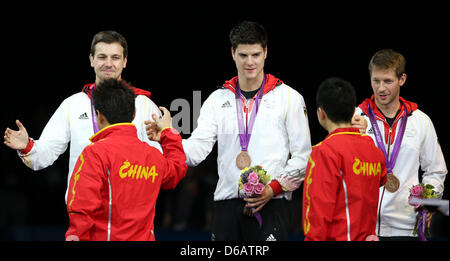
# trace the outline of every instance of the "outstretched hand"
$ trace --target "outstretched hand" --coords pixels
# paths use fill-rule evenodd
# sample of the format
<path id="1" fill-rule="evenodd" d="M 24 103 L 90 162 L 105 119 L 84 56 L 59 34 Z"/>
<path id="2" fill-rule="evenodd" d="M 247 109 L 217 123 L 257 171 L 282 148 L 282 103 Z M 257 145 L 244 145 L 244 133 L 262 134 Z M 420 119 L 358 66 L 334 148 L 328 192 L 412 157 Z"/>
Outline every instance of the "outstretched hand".
<path id="1" fill-rule="evenodd" d="M 366 133 L 366 129 L 368 125 L 366 119 L 363 117 L 359 115 L 355 115 L 352 119 L 351 123 L 352 125 L 352 127 L 358 128 L 361 134 L 365 134 Z"/>
<path id="2" fill-rule="evenodd" d="M 172 126 L 172 119 L 169 111 L 164 107 L 159 107 L 161 111 L 162 109 L 163 115 L 160 117 L 158 117 L 154 114 L 152 115 L 153 121 L 151 121 L 147 120 L 143 122 L 146 124 L 146 131 L 149 139 L 153 141 L 160 141 L 160 139 L 161 131 L 166 128 L 171 128 Z"/>
<path id="3" fill-rule="evenodd" d="M 13 149 L 18 150 L 22 150 L 26 148 L 28 144 L 29 140 L 29 137 L 27 132 L 25 128 L 19 120 L 16 120 L 16 125 L 20 128 L 16 131 L 15 131 L 9 128 L 6 129 L 4 136 L 4 144 Z"/>

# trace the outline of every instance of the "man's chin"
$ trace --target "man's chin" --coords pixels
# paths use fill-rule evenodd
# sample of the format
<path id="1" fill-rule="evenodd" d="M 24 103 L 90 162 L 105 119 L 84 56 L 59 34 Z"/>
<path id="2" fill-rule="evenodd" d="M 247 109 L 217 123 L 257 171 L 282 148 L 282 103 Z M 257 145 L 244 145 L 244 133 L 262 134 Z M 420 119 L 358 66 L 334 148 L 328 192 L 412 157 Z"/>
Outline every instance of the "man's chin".
<path id="1" fill-rule="evenodd" d="M 100 81 L 102 81 L 110 79 L 119 79 L 121 78 L 116 76 L 110 75 L 102 75 L 104 76 L 100 77 Z"/>

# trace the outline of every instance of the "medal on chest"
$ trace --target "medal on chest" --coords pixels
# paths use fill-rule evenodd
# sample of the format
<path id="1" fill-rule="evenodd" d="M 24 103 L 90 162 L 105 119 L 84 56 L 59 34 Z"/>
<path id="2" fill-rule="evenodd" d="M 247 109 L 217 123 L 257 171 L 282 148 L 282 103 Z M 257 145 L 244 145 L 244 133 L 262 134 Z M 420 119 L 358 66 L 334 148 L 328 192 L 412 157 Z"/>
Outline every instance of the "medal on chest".
<path id="1" fill-rule="evenodd" d="M 250 167 L 251 163 L 251 159 L 247 151 L 241 151 L 236 158 L 236 165 L 239 169 L 243 169 L 247 167 Z"/>
<path id="2" fill-rule="evenodd" d="M 386 190 L 389 192 L 393 193 L 397 191 L 400 185 L 400 182 L 398 178 L 392 173 L 388 173 L 387 176 L 387 180 L 385 186 Z"/>
<path id="3" fill-rule="evenodd" d="M 394 147 L 389 158 L 389 155 L 385 148 L 384 142 L 380 131 L 377 124 L 374 113 L 369 104 L 368 106 L 369 118 L 371 122 L 373 131 L 374 131 L 377 146 L 383 153 L 385 157 L 386 162 L 386 166 L 388 170 L 387 179 L 385 186 L 385 189 L 389 192 L 394 193 L 399 189 L 400 185 L 400 180 L 394 175 L 393 171 L 398 155 L 404 134 L 406 126 L 407 120 L 407 110 L 404 104 L 404 115 L 398 132 L 394 143 Z"/>
<path id="4" fill-rule="evenodd" d="M 251 158 L 248 152 L 248 147 L 251 136 L 254 123 L 256 117 L 258 112 L 259 106 L 263 93 L 264 86 L 265 82 L 265 75 L 260 89 L 257 94 L 256 99 L 254 97 L 251 102 L 255 107 L 251 110 L 250 119 L 248 119 L 248 114 L 249 108 L 245 107 L 245 121 L 244 123 L 243 110 L 243 101 L 241 97 L 241 92 L 239 86 L 238 79 L 236 83 L 235 96 L 236 102 L 237 118 L 239 130 L 239 136 L 241 151 L 236 158 L 236 165 L 238 169 L 243 169 L 251 166 Z"/>

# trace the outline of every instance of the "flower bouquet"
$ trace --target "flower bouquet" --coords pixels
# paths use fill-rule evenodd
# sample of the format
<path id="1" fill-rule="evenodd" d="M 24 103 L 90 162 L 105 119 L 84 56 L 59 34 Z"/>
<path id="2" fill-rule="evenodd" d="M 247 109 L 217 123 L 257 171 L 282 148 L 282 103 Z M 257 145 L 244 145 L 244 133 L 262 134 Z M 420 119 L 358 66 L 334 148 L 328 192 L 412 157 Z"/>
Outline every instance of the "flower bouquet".
<path id="1" fill-rule="evenodd" d="M 414 204 L 410 202 L 412 198 L 426 199 L 437 198 L 437 196 L 434 190 L 434 186 L 427 184 L 420 183 L 414 186 L 410 190 L 410 195 L 408 199 L 409 204 L 413 206 L 418 213 L 413 233 L 414 235 L 418 234 L 421 241 L 427 241 L 426 236 L 430 236 L 428 227 L 427 226 L 427 217 L 428 211 L 423 205 L 419 204 Z"/>
<path id="2" fill-rule="evenodd" d="M 270 180 L 270 175 L 266 173 L 266 172 L 261 166 L 257 165 L 252 167 L 247 167 L 241 170 L 241 174 L 239 180 L 239 191 L 243 191 L 245 197 L 256 197 L 262 194 L 266 186 Z M 262 216 L 258 213 L 252 213 L 253 208 L 244 207 L 243 214 L 250 216 L 255 216 L 258 222 L 260 227 L 262 226 Z"/>

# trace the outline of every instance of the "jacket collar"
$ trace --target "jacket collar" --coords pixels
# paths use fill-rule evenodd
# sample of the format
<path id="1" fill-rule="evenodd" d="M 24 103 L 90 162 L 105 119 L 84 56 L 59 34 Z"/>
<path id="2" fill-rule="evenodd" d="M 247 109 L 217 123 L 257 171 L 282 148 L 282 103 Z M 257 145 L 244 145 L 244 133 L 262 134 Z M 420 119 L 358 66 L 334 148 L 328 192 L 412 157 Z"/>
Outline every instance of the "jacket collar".
<path id="1" fill-rule="evenodd" d="M 375 103 L 374 95 L 372 95 L 371 98 L 368 98 L 364 101 L 358 106 L 366 115 L 370 115 L 368 113 L 368 105 L 370 104 L 371 107 L 374 111 L 375 116 L 382 119 L 385 119 L 384 115 L 381 112 L 378 108 Z M 414 102 L 408 101 L 401 97 L 399 97 L 400 101 L 401 101 L 401 105 L 400 110 L 403 111 L 396 116 L 399 117 L 403 117 L 403 114 L 404 106 L 406 106 L 408 117 L 414 111 L 418 109 L 418 105 Z"/>
<path id="2" fill-rule="evenodd" d="M 269 92 L 284 83 L 279 79 L 270 74 L 265 74 L 266 79 L 265 80 L 265 84 L 263 88 L 263 94 L 265 94 Z M 238 76 L 236 76 L 231 79 L 225 82 L 222 86 L 223 87 L 227 89 L 228 89 L 234 93 L 235 93 L 235 89 L 238 78 Z"/>
<path id="3" fill-rule="evenodd" d="M 93 135 L 89 140 L 92 142 L 95 142 L 103 139 L 109 136 L 119 134 L 123 136 L 136 136 L 136 132 L 137 132 L 136 126 L 132 123 L 117 123 L 108 126 L 102 129 L 98 132 Z"/>
<path id="4" fill-rule="evenodd" d="M 327 139 L 335 135 L 342 134 L 352 134 L 361 135 L 358 128 L 352 127 L 348 127 L 344 128 L 338 128 L 335 130 L 329 133 L 325 139 Z"/>
<path id="5" fill-rule="evenodd" d="M 94 83 L 86 84 L 81 91 L 88 95 L 89 99 L 91 99 L 92 92 L 95 88 L 96 84 L 94 81 Z M 131 88 L 134 92 L 136 96 L 139 95 L 143 95 L 148 97 L 149 99 L 151 95 L 151 92 L 141 89 L 131 86 Z"/>

